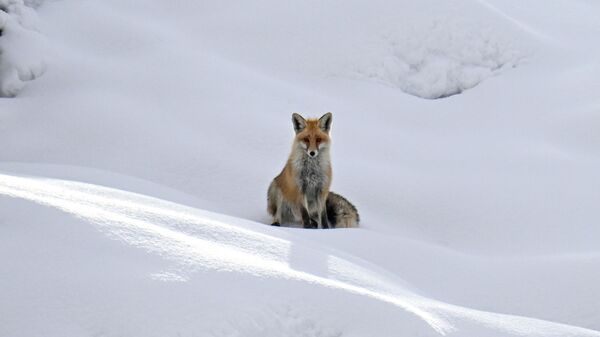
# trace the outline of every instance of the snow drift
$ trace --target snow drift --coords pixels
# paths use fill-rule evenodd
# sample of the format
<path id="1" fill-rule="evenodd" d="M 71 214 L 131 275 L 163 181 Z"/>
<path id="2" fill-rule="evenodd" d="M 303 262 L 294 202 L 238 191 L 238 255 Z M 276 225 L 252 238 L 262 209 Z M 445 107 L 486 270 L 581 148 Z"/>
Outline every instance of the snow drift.
<path id="1" fill-rule="evenodd" d="M 19 276 L 1 279 L 4 301 L 15 305 L 3 306 L 1 332 L 13 336 L 90 334 L 110 335 L 129 334 L 151 336 L 170 334 L 214 336 L 343 336 L 382 335 L 419 332 L 423 336 L 449 335 L 508 336 L 600 336 L 597 332 L 537 320 L 480 312 L 435 301 L 421 295 L 413 285 L 358 258 L 310 242 L 310 233 L 300 230 L 296 233 L 216 214 L 137 194 L 91 184 L 42 177 L 1 174 L 0 182 L 1 203 L 17 215 L 3 226 L 1 261 L 7 275 Z M 345 230 L 337 230 L 326 239 L 334 241 L 350 239 Z M 39 318 L 33 326 L 24 322 L 32 315 Z M 23 224 L 12 219 L 24 219 L 25 213 L 31 214 Z M 123 244 L 103 240 L 103 234 Z M 23 256 L 22 264 L 9 256 Z M 36 243 L 23 245 L 18 242 Z"/>

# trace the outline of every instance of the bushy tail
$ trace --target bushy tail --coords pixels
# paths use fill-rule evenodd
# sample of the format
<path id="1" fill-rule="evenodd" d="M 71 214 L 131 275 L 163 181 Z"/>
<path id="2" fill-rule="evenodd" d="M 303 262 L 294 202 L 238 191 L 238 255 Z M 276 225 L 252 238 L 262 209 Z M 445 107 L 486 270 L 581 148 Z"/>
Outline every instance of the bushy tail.
<path id="1" fill-rule="evenodd" d="M 355 206 L 342 196 L 333 192 L 329 192 L 326 202 L 327 216 L 329 222 L 333 228 L 345 228 L 358 227 L 359 221 L 359 215 Z"/>

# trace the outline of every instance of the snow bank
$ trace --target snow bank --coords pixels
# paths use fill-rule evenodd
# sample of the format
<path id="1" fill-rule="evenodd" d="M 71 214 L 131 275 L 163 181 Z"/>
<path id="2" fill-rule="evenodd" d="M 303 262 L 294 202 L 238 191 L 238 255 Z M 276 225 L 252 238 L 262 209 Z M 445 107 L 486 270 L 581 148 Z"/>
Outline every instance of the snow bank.
<path id="1" fill-rule="evenodd" d="M 335 242 L 348 240 L 357 231 L 368 241 L 375 237 L 364 230 L 331 230 L 324 238 L 323 231 L 291 231 L 205 211 L 148 196 L 93 184 L 41 176 L 21 176 L 1 171 L 0 176 L 0 206 L 13 210 L 0 225 L 0 262 L 7 277 L 0 278 L 0 300 L 11 305 L 0 306 L 0 334 L 14 337 L 43 335 L 48 336 L 94 335 L 115 336 L 153 336 L 178 335 L 273 337 L 277 336 L 312 337 L 394 336 L 408 334 L 431 337 L 440 335 L 489 337 L 504 336 L 553 337 L 599 337 L 599 332 L 530 318 L 490 313 L 444 303 L 428 297 L 416 286 L 389 272 L 347 252 L 330 248 Z M 466 260 L 459 255 L 429 251 L 445 260 L 446 267 L 462 269 Z M 316 233 L 330 244 L 317 244 L 311 239 Z M 128 184 L 146 188 L 140 181 L 128 181 L 121 177 Z M 86 170 L 70 168 L 79 175 L 85 175 Z M 30 170 L 44 171 L 43 167 L 30 166 Z"/>
<path id="2" fill-rule="evenodd" d="M 25 82 L 32 80 L 44 73 L 43 52 L 44 39 L 37 30 L 37 17 L 35 12 L 30 6 L 40 5 L 40 1 L 30 1 L 26 3 L 21 0 L 0 0 L 0 97 L 13 97 L 25 86 Z"/>

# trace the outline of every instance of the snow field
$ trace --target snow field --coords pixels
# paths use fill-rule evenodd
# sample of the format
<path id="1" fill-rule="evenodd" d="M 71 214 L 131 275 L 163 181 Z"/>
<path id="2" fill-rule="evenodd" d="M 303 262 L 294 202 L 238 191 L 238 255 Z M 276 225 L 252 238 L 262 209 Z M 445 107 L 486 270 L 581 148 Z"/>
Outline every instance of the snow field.
<path id="1" fill-rule="evenodd" d="M 19 89 L 17 97 L 0 99 L 0 305 L 0 336 L 347 336 L 542 336 L 579 337 L 599 335 L 599 236 L 600 162 L 597 135 L 600 85 L 598 4 L 588 1 L 385 1 L 275 2 L 231 3 L 219 1 L 86 1 L 65 0 L 41 3 L 34 12 L 18 1 L 10 1 L 11 12 L 0 11 L 5 29 L 0 39 L 0 64 L 12 70 L 8 87 Z M 332 110 L 334 189 L 356 204 L 361 215 L 361 229 L 317 231 L 267 227 L 266 187 L 285 163 L 292 137 L 291 112 L 316 117 Z M 35 77 L 45 68 L 44 74 L 23 87 L 23 79 Z M 28 50 L 44 45 L 43 53 Z"/>

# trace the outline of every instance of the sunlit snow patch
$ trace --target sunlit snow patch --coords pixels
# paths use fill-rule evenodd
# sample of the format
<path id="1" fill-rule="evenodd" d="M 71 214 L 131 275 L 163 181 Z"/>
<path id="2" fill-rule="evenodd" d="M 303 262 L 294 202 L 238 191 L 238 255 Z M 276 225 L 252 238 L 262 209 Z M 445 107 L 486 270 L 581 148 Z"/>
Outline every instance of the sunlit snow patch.
<path id="1" fill-rule="evenodd" d="M 360 296 L 392 305 L 412 314 L 426 322 L 437 333 L 444 335 L 454 330 L 453 326 L 437 313 L 427 311 L 430 301 L 400 287 L 393 287 L 393 283 L 386 285 L 384 276 L 371 278 L 367 275 L 361 275 L 361 268 L 354 269 L 352 263 L 338 259 L 332 266 L 331 279 L 299 269 L 292 268 L 288 261 L 292 243 L 283 239 L 254 231 L 212 218 L 195 209 L 133 193 L 90 184 L 46 178 L 24 177 L 0 174 L 0 195 L 24 199 L 59 209 L 95 224 L 110 237 L 160 255 L 176 263 L 179 268 L 188 272 L 201 271 L 237 272 L 266 279 L 281 279 L 299 281 Z M 169 271 L 151 274 L 152 279 L 165 282 L 186 282 L 186 274 Z M 369 284 L 370 279 L 377 280 L 377 284 Z M 343 268 L 350 270 L 351 274 L 347 275 Z"/>

